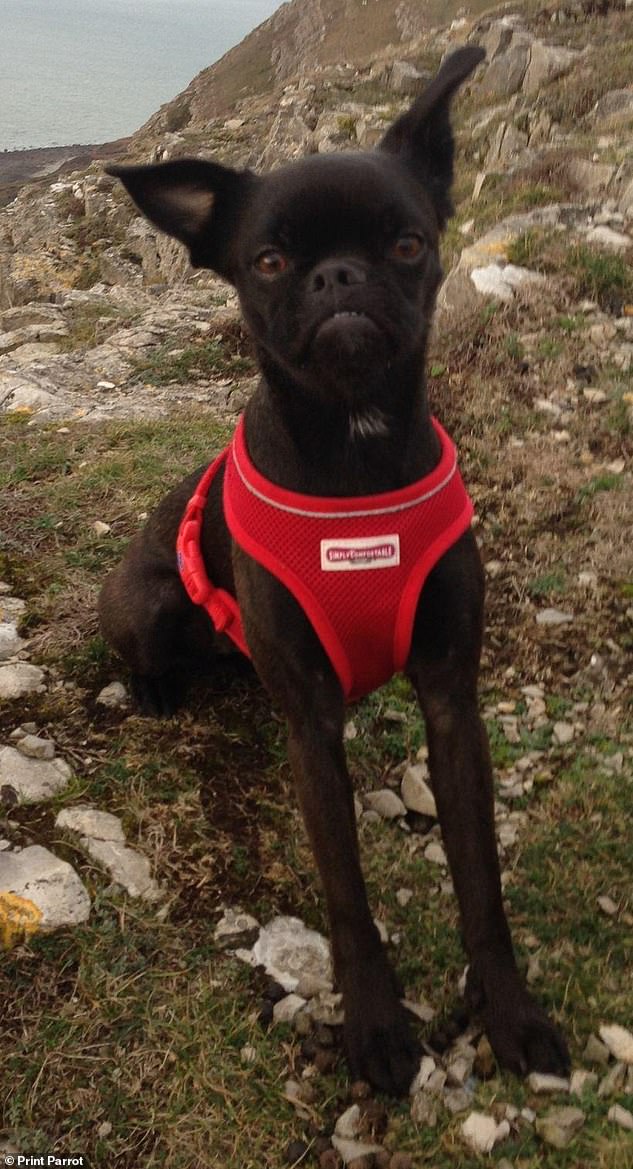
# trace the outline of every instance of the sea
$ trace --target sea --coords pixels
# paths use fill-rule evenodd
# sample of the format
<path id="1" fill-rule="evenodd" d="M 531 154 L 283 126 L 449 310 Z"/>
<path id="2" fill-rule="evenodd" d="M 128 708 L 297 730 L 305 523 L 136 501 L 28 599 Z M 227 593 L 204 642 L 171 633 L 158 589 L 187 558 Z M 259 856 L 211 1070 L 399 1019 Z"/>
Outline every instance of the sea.
<path id="1" fill-rule="evenodd" d="M 0 151 L 107 142 L 133 133 L 162 104 L 182 92 L 197 73 L 214 62 L 280 6 L 280 0 L 0 0 Z"/>

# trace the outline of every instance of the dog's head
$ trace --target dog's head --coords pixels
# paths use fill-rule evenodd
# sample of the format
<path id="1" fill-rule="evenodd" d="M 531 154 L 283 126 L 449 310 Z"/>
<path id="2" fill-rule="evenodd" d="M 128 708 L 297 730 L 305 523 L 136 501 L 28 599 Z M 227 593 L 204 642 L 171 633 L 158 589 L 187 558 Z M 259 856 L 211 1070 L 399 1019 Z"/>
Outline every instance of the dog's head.
<path id="1" fill-rule="evenodd" d="M 454 147 L 448 112 L 452 95 L 485 55 L 478 47 L 465 47 L 452 54 L 406 114 L 393 123 L 375 151 L 310 156 L 262 176 L 202 160 L 184 159 L 152 166 L 110 168 L 110 173 L 119 177 L 142 212 L 156 226 L 186 244 L 194 266 L 212 269 L 235 285 L 265 371 L 319 394 L 367 386 L 385 369 L 422 352 L 441 275 L 437 240 L 452 210 L 450 197 Z"/>

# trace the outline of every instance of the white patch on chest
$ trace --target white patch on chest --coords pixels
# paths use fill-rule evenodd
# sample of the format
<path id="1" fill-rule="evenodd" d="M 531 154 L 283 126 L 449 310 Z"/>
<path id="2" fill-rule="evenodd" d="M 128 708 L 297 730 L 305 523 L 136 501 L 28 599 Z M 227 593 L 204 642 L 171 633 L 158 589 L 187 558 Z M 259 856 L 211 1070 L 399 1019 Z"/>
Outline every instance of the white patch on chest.
<path id="1" fill-rule="evenodd" d="M 385 437 L 389 432 L 387 420 L 382 412 L 374 407 L 369 407 L 367 410 L 349 414 L 349 432 L 351 440 L 364 439 L 371 437 Z"/>

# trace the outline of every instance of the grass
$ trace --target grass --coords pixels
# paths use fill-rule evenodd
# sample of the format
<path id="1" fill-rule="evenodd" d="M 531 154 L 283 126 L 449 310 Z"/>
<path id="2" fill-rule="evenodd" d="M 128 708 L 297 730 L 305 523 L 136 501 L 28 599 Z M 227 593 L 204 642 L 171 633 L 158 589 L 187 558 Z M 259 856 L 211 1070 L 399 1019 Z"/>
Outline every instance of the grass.
<path id="1" fill-rule="evenodd" d="M 133 374 L 136 379 L 161 385 L 198 379 L 207 379 L 219 376 L 239 377 L 255 371 L 255 367 L 243 341 L 235 337 L 229 340 L 213 338 L 207 341 L 192 343 L 175 350 L 171 344 L 156 347 L 147 357 L 134 361 Z"/>
<path id="2" fill-rule="evenodd" d="M 593 247 L 577 242 L 569 245 L 558 232 L 534 229 L 520 235 L 508 248 L 508 262 L 529 267 L 542 272 L 567 277 L 570 295 L 577 301 L 587 298 L 596 301 L 603 310 L 619 314 L 624 306 L 633 300 L 633 273 L 630 256 Z M 577 328 L 576 317 L 568 317 L 559 321 L 560 327 L 567 332 L 572 332 Z"/>
<path id="3" fill-rule="evenodd" d="M 257 1020 L 263 987 L 258 975 L 215 948 L 211 932 L 223 905 L 242 905 L 263 920 L 290 911 L 322 931 L 326 927 L 310 854 L 292 794 L 281 727 L 255 682 L 238 676 L 212 686 L 212 706 L 200 690 L 181 719 L 160 722 L 99 710 L 93 694 L 119 671 L 94 625 L 95 589 L 144 513 L 178 474 L 176 463 L 194 466 L 209 457 L 226 436 L 216 424 L 184 414 L 163 422 L 34 429 L 15 416 L 0 423 L 0 484 L 14 502 L 0 574 L 30 601 L 25 629 L 33 636 L 34 655 L 76 690 L 55 689 L 0 710 L 4 735 L 27 716 L 52 735 L 77 772 L 72 786 L 49 806 L 6 809 L 2 831 L 18 844 L 35 839 L 74 863 L 94 899 L 90 921 L 82 927 L 24 943 L 3 957 L 2 971 L 4 1060 L 0 1102 L 4 1131 L 26 1155 L 83 1155 L 94 1169 L 105 1165 L 226 1169 L 282 1169 L 291 1140 L 313 1141 L 350 1103 L 344 1063 L 312 1080 L 316 1097 L 306 1120 L 283 1098 L 284 1082 L 303 1068 L 299 1041 L 288 1028 L 264 1029 Z M 553 751 L 529 801 L 530 819 L 510 857 L 506 895 L 522 964 L 537 943 L 548 977 L 535 989 L 567 1029 L 577 1065 L 588 1034 L 607 1020 L 629 1025 L 628 936 L 624 923 L 596 912 L 596 897 L 608 892 L 624 915 L 630 911 L 630 776 L 608 772 L 601 763 L 622 745 L 613 736 L 566 751 L 550 747 L 549 730 L 522 731 L 520 744 L 508 744 L 500 722 L 487 720 L 495 766 L 502 771 L 531 749 Z M 427 998 L 442 1016 L 453 1005 L 463 963 L 454 898 L 439 892 L 440 873 L 394 825 L 361 824 L 361 849 L 373 910 L 401 940 L 391 953 L 409 993 Z M 57 809 L 85 801 L 121 815 L 129 842 L 146 853 L 167 893 L 164 912 L 118 895 L 76 845 L 53 827 Z M 356 786 L 382 786 L 424 740 L 408 684 L 398 679 L 349 712 L 357 733 L 347 746 Z M 388 1102 L 387 1146 L 411 1154 L 415 1166 L 474 1169 L 479 1162 L 464 1152 L 458 1133 L 460 1120 L 441 1110 L 435 1129 L 413 1125 L 407 1103 Z M 568 1151 L 547 1151 L 547 1164 L 559 1169 L 629 1169 L 630 1137 L 606 1124 L 607 1101 L 591 1093 L 582 1100 L 587 1123 Z M 482 1110 L 500 1101 L 546 1110 L 522 1082 L 505 1074 L 477 1087 L 474 1106 Z M 493 1165 L 505 1156 L 522 1169 L 543 1165 L 543 1147 L 529 1128 L 519 1126 L 490 1159 Z M 562 564 L 532 575 L 532 591 L 544 596 L 564 586 L 567 568 Z M 569 717 L 570 694 L 549 695 L 549 717 Z M 502 654 L 493 672 L 497 696 L 507 693 Z M 96 517 L 112 523 L 111 535 L 96 538 L 90 526 Z M 417 890 L 404 909 L 394 896 L 400 886 Z M 255 1062 L 247 1065 L 240 1054 L 246 1045 L 255 1049 Z M 455 376 L 453 354 L 441 377 Z M 493 604 L 490 636 L 497 636 Z"/>

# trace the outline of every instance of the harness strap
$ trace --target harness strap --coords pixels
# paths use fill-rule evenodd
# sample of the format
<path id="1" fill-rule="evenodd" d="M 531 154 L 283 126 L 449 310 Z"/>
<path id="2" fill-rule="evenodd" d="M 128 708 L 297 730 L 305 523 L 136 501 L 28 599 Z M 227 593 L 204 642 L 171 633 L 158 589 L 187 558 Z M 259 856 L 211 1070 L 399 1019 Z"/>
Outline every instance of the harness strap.
<path id="1" fill-rule="evenodd" d="M 226 460 L 228 453 L 227 447 L 205 471 L 188 503 L 179 529 L 176 547 L 178 568 L 184 585 L 191 600 L 205 609 L 210 616 L 217 633 L 227 635 L 246 656 L 250 657 L 244 634 L 238 603 L 227 591 L 212 584 L 208 576 L 201 549 L 201 540 L 204 512 L 211 483 Z"/>

